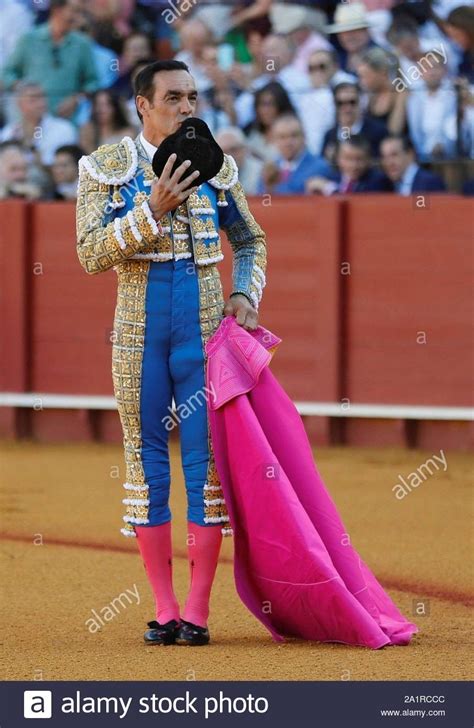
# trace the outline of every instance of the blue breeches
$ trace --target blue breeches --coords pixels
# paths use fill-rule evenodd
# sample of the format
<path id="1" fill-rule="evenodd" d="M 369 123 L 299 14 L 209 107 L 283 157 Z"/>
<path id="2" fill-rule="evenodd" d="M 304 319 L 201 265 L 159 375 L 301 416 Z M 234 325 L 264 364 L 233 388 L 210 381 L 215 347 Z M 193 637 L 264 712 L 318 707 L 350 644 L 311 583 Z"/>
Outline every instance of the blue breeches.
<path id="1" fill-rule="evenodd" d="M 191 259 L 151 262 L 145 302 L 146 324 L 140 395 L 140 408 L 142 447 L 142 460 L 146 481 L 149 486 L 149 526 L 157 526 L 172 519 L 169 505 L 170 481 L 170 467 L 168 447 L 169 433 L 179 417 L 181 454 L 187 497 L 187 519 L 200 525 L 212 525 L 204 522 L 204 487 L 209 459 L 208 428 L 204 357 L 199 314 L 199 292 L 196 268 Z M 172 397 L 177 411 L 177 417 L 172 418 Z"/>

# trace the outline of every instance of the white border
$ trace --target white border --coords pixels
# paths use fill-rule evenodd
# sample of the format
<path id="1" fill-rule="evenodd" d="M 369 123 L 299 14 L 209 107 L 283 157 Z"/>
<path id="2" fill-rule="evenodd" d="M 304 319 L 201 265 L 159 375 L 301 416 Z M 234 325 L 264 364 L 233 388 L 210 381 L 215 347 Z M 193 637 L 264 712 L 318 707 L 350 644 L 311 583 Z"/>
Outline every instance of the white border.
<path id="1" fill-rule="evenodd" d="M 435 420 L 466 421 L 474 421 L 474 408 L 464 407 L 378 404 L 380 405 L 354 403 L 349 406 L 330 402 L 301 402 L 295 401 L 294 403 L 300 415 L 307 416 L 321 416 L 363 418 Z M 42 393 L 26 393 L 0 392 L 0 407 L 14 407 L 52 409 L 78 409 L 117 410 L 115 398 L 111 396 L 79 395 L 66 395 Z"/>

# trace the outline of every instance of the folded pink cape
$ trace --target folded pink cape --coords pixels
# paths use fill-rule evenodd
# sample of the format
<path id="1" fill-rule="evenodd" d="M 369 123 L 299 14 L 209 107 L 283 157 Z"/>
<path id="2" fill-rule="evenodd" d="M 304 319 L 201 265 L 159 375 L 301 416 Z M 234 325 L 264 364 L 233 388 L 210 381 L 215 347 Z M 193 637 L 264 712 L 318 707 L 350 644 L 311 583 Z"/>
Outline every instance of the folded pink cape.
<path id="1" fill-rule="evenodd" d="M 406 645 L 418 627 L 404 618 L 352 545 L 340 516 L 317 470 L 302 421 L 294 405 L 268 367 L 274 351 L 282 340 L 262 327 L 251 333 L 239 326 L 233 316 L 226 316 L 207 344 L 207 386 L 214 396 L 207 399 L 213 450 L 234 534 L 234 574 L 237 591 L 244 604 L 267 628 L 275 641 L 284 641 L 284 636 L 295 636 L 310 640 L 348 643 L 376 649 L 391 644 Z"/>

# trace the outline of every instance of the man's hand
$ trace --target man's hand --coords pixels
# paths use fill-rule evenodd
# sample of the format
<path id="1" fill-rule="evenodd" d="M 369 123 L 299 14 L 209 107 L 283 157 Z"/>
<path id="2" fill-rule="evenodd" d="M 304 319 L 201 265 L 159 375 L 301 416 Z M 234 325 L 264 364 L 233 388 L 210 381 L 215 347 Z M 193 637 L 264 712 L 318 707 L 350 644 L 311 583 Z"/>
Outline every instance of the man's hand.
<path id="1" fill-rule="evenodd" d="M 305 188 L 305 192 L 313 194 L 322 194 L 327 186 L 328 182 L 326 178 L 321 177 L 314 177 L 306 179 Z"/>
<path id="2" fill-rule="evenodd" d="M 258 313 L 244 295 L 238 294 L 233 295 L 226 301 L 224 309 L 224 315 L 234 315 L 238 324 L 243 326 L 247 330 L 255 330 L 258 325 Z"/>
<path id="3" fill-rule="evenodd" d="M 262 178 L 264 183 L 267 188 L 271 188 L 279 182 L 280 178 L 280 171 L 277 165 L 272 161 L 267 161 L 264 165 L 262 169 Z"/>
<path id="4" fill-rule="evenodd" d="M 176 159 L 176 154 L 172 154 L 169 158 L 160 177 L 153 182 L 149 203 L 150 208 L 155 219 L 158 220 L 170 211 L 174 209 L 184 202 L 198 187 L 192 187 L 188 186 L 201 174 L 197 170 L 183 179 L 181 179 L 183 175 L 191 164 L 191 160 L 187 160 L 178 167 L 172 176 L 170 176 L 173 165 Z"/>
<path id="5" fill-rule="evenodd" d="M 73 115 L 76 110 L 79 100 L 78 94 L 74 94 L 64 99 L 57 107 L 55 112 L 57 116 L 69 119 Z"/>

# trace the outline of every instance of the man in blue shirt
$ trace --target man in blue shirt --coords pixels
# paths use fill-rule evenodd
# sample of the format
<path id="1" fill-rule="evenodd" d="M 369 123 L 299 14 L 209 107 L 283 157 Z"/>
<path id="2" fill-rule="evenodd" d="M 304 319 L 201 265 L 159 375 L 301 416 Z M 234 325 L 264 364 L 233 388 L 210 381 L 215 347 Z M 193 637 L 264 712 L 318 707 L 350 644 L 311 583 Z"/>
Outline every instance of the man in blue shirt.
<path id="1" fill-rule="evenodd" d="M 274 123 L 272 130 L 273 141 L 279 152 L 278 159 L 265 165 L 258 187 L 259 193 L 294 194 L 304 194 L 307 180 L 313 177 L 322 177 L 331 178 L 333 173 L 328 162 L 321 157 L 311 154 L 307 149 L 302 125 L 299 119 L 291 114 L 285 114 L 278 118 Z"/>

